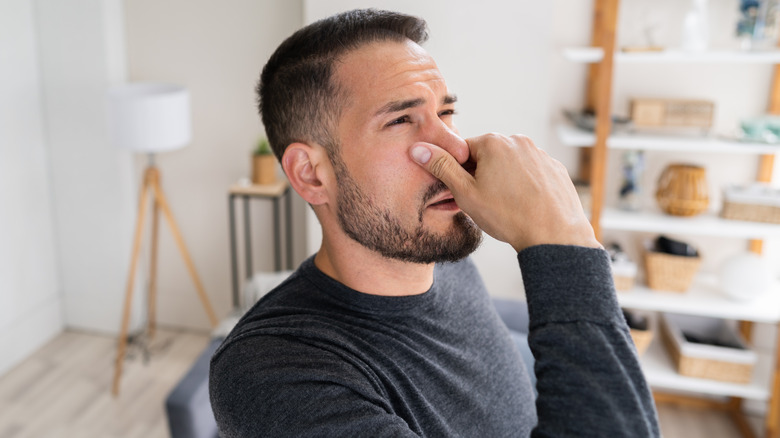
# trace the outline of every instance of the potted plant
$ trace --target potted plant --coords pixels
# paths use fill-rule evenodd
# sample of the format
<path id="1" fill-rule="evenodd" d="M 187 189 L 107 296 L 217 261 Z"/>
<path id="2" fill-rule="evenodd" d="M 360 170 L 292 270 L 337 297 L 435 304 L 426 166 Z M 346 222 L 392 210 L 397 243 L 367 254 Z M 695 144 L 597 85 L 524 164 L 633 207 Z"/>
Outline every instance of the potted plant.
<path id="1" fill-rule="evenodd" d="M 261 138 L 258 142 L 252 154 L 252 180 L 253 184 L 258 184 L 262 185 L 275 183 L 276 179 L 276 159 L 266 138 Z"/>

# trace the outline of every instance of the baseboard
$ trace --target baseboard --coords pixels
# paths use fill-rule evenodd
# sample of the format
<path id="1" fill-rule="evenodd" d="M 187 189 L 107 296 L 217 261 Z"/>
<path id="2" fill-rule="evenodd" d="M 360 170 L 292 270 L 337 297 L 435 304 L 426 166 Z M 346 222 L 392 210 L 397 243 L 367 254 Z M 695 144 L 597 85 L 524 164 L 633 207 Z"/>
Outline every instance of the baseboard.
<path id="1" fill-rule="evenodd" d="M 64 327 L 61 300 L 57 298 L 38 306 L 29 313 L 0 328 L 0 371 L 0 377 L 6 373 L 62 331 Z"/>

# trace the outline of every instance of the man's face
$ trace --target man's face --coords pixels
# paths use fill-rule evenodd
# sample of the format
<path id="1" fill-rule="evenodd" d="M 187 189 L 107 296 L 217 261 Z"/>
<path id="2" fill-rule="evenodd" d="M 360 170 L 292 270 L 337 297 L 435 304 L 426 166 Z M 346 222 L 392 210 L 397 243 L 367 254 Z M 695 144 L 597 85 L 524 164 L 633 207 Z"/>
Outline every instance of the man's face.
<path id="1" fill-rule="evenodd" d="M 446 186 L 412 161 L 407 150 L 416 142 L 422 141 L 438 145 L 452 154 L 462 163 L 468 159 L 468 146 L 458 135 L 453 125 L 454 97 L 448 93 L 445 82 L 433 60 L 419 45 L 409 41 L 372 43 L 347 54 L 339 63 L 334 79 L 347 96 L 337 130 L 340 147 L 332 159 L 339 186 L 338 219 L 344 232 L 359 243 L 387 257 L 417 263 L 458 260 L 473 252 L 481 242 L 481 231 L 457 206 Z"/>

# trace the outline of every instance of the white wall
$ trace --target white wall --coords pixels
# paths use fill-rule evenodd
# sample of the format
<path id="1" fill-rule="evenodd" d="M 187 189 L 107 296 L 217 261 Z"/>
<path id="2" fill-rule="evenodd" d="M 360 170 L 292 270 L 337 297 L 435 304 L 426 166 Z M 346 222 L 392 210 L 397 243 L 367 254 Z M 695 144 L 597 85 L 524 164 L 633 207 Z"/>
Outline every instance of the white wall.
<path id="1" fill-rule="evenodd" d="M 0 352 L 0 375 L 59 332 L 63 328 L 62 303 L 58 285 L 59 278 L 56 260 L 56 246 L 52 219 L 49 169 L 44 120 L 33 0 L 10 0 L 0 3 L 0 118 Z"/>
<path id="2" fill-rule="evenodd" d="M 65 324 L 69 327 L 113 333 L 118 331 L 127 275 L 136 205 L 136 184 L 132 172 L 132 157 L 109 143 L 105 111 L 108 87 L 124 80 L 124 54 L 121 0 L 37 0 L 35 4 L 43 96 L 43 106 L 51 165 L 50 175 L 53 192 L 54 225 L 58 243 L 58 257 L 61 268 L 60 288 L 64 302 Z"/>
<path id="3" fill-rule="evenodd" d="M 394 10 L 420 16 L 428 22 L 430 39 L 424 46 L 434 58 L 453 92 L 458 95 L 458 115 L 456 120 L 462 136 L 469 137 L 491 132 L 510 134 L 521 133 L 529 136 L 541 147 L 548 145 L 551 37 L 552 4 L 548 2 L 524 2 L 456 0 L 417 1 L 413 0 L 343 0 L 329 1 L 305 0 L 305 20 L 309 22 L 348 9 L 371 7 Z M 522 281 L 514 250 L 510 246 L 486 236 L 485 242 L 473 257 L 491 294 L 504 296 L 521 296 Z M 309 211 L 308 232 L 310 236 L 321 236 L 316 219 Z M 315 251 L 319 246 L 319 237 L 309 239 L 309 251 Z"/>
<path id="4" fill-rule="evenodd" d="M 231 289 L 227 195 L 229 186 L 250 173 L 250 153 L 263 128 L 256 110 L 254 90 L 261 68 L 276 47 L 301 24 L 300 1 L 281 0 L 216 2 L 208 0 L 134 0 L 125 2 L 129 81 L 167 81 L 187 86 L 192 94 L 193 138 L 188 148 L 157 156 L 157 162 L 162 174 L 162 184 L 205 288 L 219 317 L 225 316 L 231 308 Z M 161 222 L 158 307 L 159 323 L 201 329 L 209 328 L 208 320 L 166 224 Z M 253 210 L 254 264 L 256 270 L 273 270 L 273 246 L 270 202 L 256 201 Z M 299 219 L 294 239 L 296 245 L 303 247 L 305 240 L 303 229 L 304 206 L 297 202 L 293 215 Z M 296 251 L 295 263 L 302 259 L 304 250 Z M 138 160 L 137 173 L 146 158 Z M 243 240 L 239 233 L 239 248 L 243 249 Z M 242 218 L 241 204 L 235 212 Z"/>

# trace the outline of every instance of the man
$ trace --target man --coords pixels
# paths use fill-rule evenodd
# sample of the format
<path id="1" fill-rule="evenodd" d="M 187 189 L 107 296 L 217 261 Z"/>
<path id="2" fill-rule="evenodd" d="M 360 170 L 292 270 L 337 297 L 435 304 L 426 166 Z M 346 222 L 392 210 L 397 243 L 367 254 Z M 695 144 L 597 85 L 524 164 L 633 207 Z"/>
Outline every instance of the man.
<path id="1" fill-rule="evenodd" d="M 524 137 L 490 134 L 464 141 L 453 126 L 455 100 L 431 57 L 419 46 L 428 37 L 424 20 L 385 11 L 357 10 L 334 16 L 303 28 L 280 45 L 263 70 L 259 87 L 260 107 L 267 135 L 294 189 L 311 205 L 324 231 L 320 251 L 246 314 L 212 358 L 210 392 L 215 415 L 222 436 L 477 436 L 653 436 L 659 434 L 653 403 L 615 298 L 608 259 L 585 217 L 565 168 Z M 530 346 L 535 353 L 538 399 L 506 327 L 501 323 L 473 265 L 465 257 L 479 245 L 481 230 L 514 246 L 522 269 L 530 313 Z"/>

